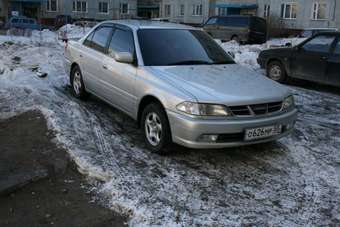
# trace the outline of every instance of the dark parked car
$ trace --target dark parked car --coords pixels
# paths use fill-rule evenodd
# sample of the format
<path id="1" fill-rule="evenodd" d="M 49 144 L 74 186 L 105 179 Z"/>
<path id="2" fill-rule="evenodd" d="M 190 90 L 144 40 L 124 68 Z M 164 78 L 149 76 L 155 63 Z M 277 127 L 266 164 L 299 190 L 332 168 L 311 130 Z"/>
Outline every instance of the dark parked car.
<path id="1" fill-rule="evenodd" d="M 41 26 L 37 23 L 36 19 L 24 17 L 13 17 L 9 20 L 8 27 L 11 28 L 24 29 L 37 30 L 41 29 Z"/>
<path id="2" fill-rule="evenodd" d="M 72 24 L 73 22 L 73 20 L 71 16 L 69 15 L 58 15 L 55 20 L 55 27 L 58 29 L 63 26 L 67 24 Z"/>
<path id="3" fill-rule="evenodd" d="M 319 33 L 308 39 L 295 47 L 287 48 L 282 48 L 266 50 L 262 51 L 259 56 L 258 61 L 262 68 L 265 68 L 267 72 L 267 76 L 272 79 L 279 82 L 285 82 L 288 77 L 297 78 L 321 83 L 331 85 L 340 86 L 340 32 L 328 32 L 326 33 Z"/>
<path id="4" fill-rule="evenodd" d="M 219 39 L 223 41 L 234 40 L 238 42 L 247 43 L 265 43 L 267 40 L 267 27 L 266 20 L 262 18 L 254 16 L 241 16 L 235 15 L 237 16 L 218 16 L 209 18 L 209 19 L 203 27 L 203 29 L 215 39 Z"/>

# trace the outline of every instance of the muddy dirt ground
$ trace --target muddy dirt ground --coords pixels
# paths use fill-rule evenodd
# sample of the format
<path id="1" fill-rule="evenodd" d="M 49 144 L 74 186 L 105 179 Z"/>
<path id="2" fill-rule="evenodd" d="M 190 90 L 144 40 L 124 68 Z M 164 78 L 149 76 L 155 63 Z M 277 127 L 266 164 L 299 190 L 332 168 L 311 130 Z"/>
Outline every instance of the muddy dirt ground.
<path id="1" fill-rule="evenodd" d="M 126 218 L 107 209 L 98 205 L 95 202 L 90 192 L 90 188 L 83 176 L 78 173 L 74 164 L 70 162 L 66 152 L 62 149 L 57 147 L 53 142 L 54 136 L 52 132 L 47 129 L 46 123 L 44 117 L 38 112 L 28 112 L 1 122 L 0 123 L 0 226 L 60 226 L 92 226 L 104 227 L 107 226 L 125 226 Z"/>

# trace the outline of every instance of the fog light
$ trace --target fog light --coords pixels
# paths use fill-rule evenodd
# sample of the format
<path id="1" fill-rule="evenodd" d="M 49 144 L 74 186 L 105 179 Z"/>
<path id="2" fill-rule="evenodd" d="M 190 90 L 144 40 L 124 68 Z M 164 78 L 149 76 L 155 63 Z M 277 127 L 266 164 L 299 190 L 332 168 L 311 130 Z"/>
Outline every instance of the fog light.
<path id="1" fill-rule="evenodd" d="M 215 143 L 217 140 L 218 139 L 218 135 L 201 135 L 200 137 L 199 135 L 198 141 L 200 142 L 204 142 Z"/>

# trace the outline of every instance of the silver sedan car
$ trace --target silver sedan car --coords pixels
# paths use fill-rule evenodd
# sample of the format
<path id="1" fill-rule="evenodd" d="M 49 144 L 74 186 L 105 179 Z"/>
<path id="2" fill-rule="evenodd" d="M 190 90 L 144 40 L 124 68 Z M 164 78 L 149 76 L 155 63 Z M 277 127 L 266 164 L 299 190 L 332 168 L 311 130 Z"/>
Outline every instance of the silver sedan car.
<path id="1" fill-rule="evenodd" d="M 105 21 L 95 27 L 83 38 L 78 41 L 69 41 L 65 50 L 65 65 L 70 77 L 70 81 L 74 95 L 79 98 L 86 98 L 89 92 L 124 112 L 136 120 L 144 132 L 146 144 L 150 150 L 157 152 L 166 152 L 172 142 L 188 147 L 201 149 L 230 147 L 267 142 L 278 139 L 288 134 L 293 130 L 297 115 L 293 96 L 287 88 L 251 70 L 236 64 L 232 58 L 208 35 L 199 29 L 187 26 L 162 22 L 129 20 Z"/>

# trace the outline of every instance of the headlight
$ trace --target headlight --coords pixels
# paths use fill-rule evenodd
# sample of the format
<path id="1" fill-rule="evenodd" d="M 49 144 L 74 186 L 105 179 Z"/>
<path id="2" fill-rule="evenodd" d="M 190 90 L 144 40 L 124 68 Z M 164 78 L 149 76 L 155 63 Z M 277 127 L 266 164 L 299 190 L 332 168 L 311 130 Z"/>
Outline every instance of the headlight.
<path id="1" fill-rule="evenodd" d="M 180 111 L 191 115 L 202 116 L 230 116 L 232 115 L 226 106 L 222 105 L 214 104 L 208 104 L 189 102 L 184 102 L 179 104 L 176 108 Z"/>
<path id="2" fill-rule="evenodd" d="M 293 106 L 294 106 L 294 98 L 291 94 L 291 96 L 289 96 L 286 98 L 285 99 L 283 102 L 282 107 L 283 109 L 287 109 Z"/>

